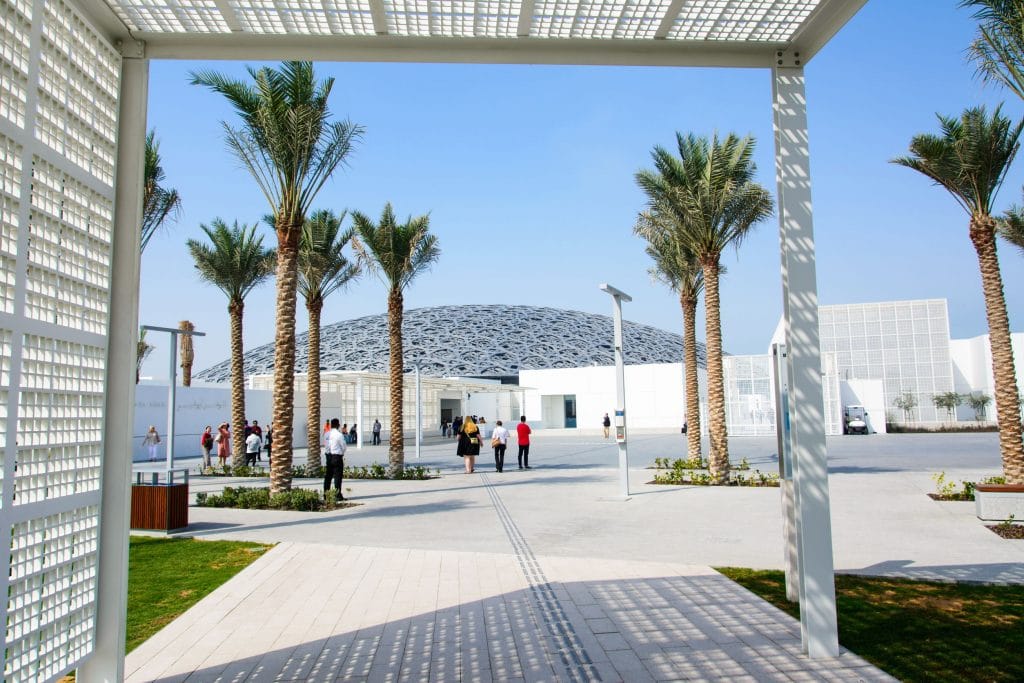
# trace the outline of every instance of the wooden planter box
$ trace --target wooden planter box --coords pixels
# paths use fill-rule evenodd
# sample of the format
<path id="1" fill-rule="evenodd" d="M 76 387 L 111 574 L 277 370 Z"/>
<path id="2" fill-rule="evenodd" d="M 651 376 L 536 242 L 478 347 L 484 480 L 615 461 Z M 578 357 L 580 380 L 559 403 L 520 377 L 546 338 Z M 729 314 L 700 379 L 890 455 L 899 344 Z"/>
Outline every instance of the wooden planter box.
<path id="1" fill-rule="evenodd" d="M 975 496 L 976 514 L 979 519 L 989 521 L 1003 521 L 1009 519 L 1011 515 L 1018 521 L 1024 520 L 1024 485 L 994 484 L 983 484 L 976 487 Z"/>
<path id="2" fill-rule="evenodd" d="M 188 524 L 188 505 L 189 495 L 187 482 L 178 484 L 137 484 L 132 486 L 130 525 L 132 529 L 171 531 L 187 528 Z"/>

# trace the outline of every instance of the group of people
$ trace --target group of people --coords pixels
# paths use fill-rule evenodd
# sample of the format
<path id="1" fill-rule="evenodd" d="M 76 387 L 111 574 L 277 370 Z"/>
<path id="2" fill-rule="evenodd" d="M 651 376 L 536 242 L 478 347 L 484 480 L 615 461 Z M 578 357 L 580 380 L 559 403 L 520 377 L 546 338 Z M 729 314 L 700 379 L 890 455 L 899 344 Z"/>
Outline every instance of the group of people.
<path id="1" fill-rule="evenodd" d="M 340 426 L 339 431 L 344 438 L 345 442 L 353 445 L 358 443 L 358 437 L 357 424 L 354 424 L 350 427 L 345 423 Z M 380 445 L 381 441 L 381 423 L 376 418 L 372 427 L 373 445 Z M 326 445 L 327 436 L 331 429 L 333 420 L 326 420 L 324 426 L 324 437 Z"/>
<path id="2" fill-rule="evenodd" d="M 495 472 L 503 472 L 504 460 L 510 434 L 509 430 L 504 427 L 501 420 L 497 421 L 493 432 L 485 433 L 487 422 L 481 417 L 479 425 L 471 415 L 464 418 L 455 418 L 458 425 L 456 435 L 458 439 L 457 454 L 463 458 L 466 475 L 475 472 L 475 461 L 480 452 L 482 441 L 488 438 L 495 455 Z M 531 469 L 529 464 L 530 435 L 532 431 L 524 416 L 520 416 L 520 421 L 516 428 L 518 447 L 518 469 Z"/>
<path id="3" fill-rule="evenodd" d="M 211 453 L 216 446 L 219 466 L 225 466 L 231 453 L 231 445 L 232 433 L 228 422 L 221 422 L 214 433 L 212 426 L 207 425 L 200 439 L 204 469 L 211 466 Z M 261 454 L 262 450 L 266 450 L 269 465 L 272 444 L 273 430 L 269 425 L 265 433 L 257 420 L 253 420 L 251 425 L 245 420 L 243 431 L 243 435 L 245 450 L 245 464 L 251 466 L 262 460 Z"/>

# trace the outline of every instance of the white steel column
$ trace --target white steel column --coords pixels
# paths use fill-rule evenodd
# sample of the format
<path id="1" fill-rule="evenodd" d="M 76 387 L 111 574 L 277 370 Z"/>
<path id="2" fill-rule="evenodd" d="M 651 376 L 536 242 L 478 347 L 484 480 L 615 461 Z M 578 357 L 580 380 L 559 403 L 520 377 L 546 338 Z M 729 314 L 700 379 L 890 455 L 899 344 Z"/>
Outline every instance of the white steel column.
<path id="1" fill-rule="evenodd" d="M 785 321 L 788 358 L 790 423 L 800 580 L 799 584 L 803 650 L 812 658 L 838 657 L 838 641 L 821 370 L 814 238 L 813 231 L 804 75 L 802 67 L 776 66 L 773 70 L 773 99 Z"/>
<path id="2" fill-rule="evenodd" d="M 357 441 L 356 445 L 357 449 L 361 449 L 363 445 L 363 435 L 365 431 L 365 426 L 363 414 L 363 393 L 364 389 L 363 378 L 361 375 L 357 377 L 356 386 L 356 421 L 361 427 L 357 432 Z"/>
<path id="3" fill-rule="evenodd" d="M 125 56 L 122 62 L 119 109 L 110 313 L 101 490 L 100 541 L 96 642 L 93 656 L 78 669 L 77 680 L 87 683 L 105 682 L 114 683 L 123 680 L 126 620 L 132 435 L 135 389 L 135 359 L 137 355 L 141 225 L 148 83 L 148 65 L 141 42 L 121 50 Z"/>

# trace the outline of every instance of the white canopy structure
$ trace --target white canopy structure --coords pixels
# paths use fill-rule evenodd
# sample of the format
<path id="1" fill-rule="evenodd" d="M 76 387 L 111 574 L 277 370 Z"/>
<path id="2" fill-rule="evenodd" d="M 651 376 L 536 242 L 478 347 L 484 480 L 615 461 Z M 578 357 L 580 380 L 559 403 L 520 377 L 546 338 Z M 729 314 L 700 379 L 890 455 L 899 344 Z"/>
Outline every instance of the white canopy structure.
<path id="1" fill-rule="evenodd" d="M 138 322 L 139 238 L 149 59 L 251 59 L 751 67 L 771 69 L 789 387 L 792 480 L 804 650 L 812 657 L 834 657 L 838 651 L 819 352 L 816 283 L 803 67 L 867 0 L 110 0 L 5 0 L 0 37 L 0 453 L 0 516 L 7 600 L 0 603 L 4 624 L 3 668 L 5 680 L 51 680 L 76 667 L 81 681 L 118 681 L 123 668 L 132 411 Z"/>

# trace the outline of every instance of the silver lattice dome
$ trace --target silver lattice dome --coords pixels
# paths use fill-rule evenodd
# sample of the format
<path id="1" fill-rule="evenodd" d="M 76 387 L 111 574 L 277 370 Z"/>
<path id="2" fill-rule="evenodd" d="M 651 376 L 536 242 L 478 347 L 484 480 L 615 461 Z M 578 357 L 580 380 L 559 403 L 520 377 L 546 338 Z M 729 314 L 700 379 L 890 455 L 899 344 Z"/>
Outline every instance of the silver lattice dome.
<path id="1" fill-rule="evenodd" d="M 523 306 L 492 305 L 488 306 L 451 306 L 415 309 L 405 311 L 402 328 L 406 365 L 420 358 L 424 374 L 441 377 L 516 377 L 521 369 L 570 368 L 614 364 L 612 317 L 551 308 Z M 385 373 L 388 368 L 387 314 L 379 314 L 323 326 L 321 333 L 321 368 L 328 371 L 363 371 Z M 624 351 L 627 364 L 676 363 L 683 360 L 682 336 L 659 329 L 626 321 L 624 325 Z M 273 372 L 274 344 L 267 344 L 245 353 L 245 374 L 268 374 Z M 197 379 L 225 383 L 230 377 L 230 359 L 197 374 Z M 306 367 L 307 334 L 297 335 L 296 370 L 303 373 Z M 705 346 L 698 343 L 698 363 L 705 367 Z"/>

